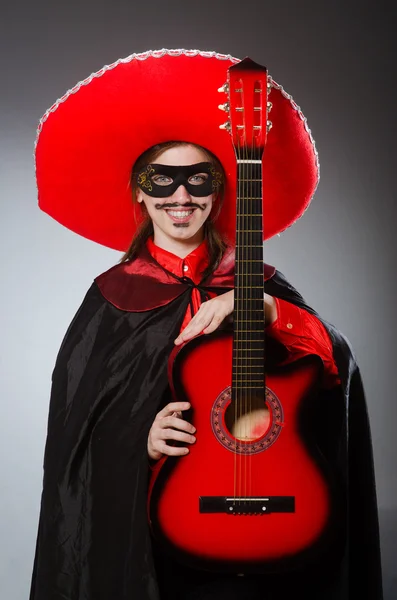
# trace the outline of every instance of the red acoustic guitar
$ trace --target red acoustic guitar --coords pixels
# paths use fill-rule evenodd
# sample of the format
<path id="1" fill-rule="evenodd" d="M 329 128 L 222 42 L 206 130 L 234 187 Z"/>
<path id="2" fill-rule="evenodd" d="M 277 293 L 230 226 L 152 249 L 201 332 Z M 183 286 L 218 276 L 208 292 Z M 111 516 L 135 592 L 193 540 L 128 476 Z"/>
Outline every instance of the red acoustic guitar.
<path id="1" fill-rule="evenodd" d="M 150 480 L 148 503 L 149 520 L 154 535 L 164 549 L 182 563 L 206 570 L 241 572 L 277 572 L 281 570 L 311 567 L 328 551 L 333 542 L 340 504 L 336 479 L 312 439 L 307 422 L 320 385 L 322 360 L 313 354 L 286 366 L 269 370 L 265 358 L 263 259 L 262 159 L 271 124 L 267 118 L 272 105 L 268 101 L 268 82 L 266 69 L 247 58 L 229 68 L 225 90 L 229 95 L 230 130 L 237 160 L 238 183 L 235 276 L 235 302 L 233 331 L 216 331 L 212 334 L 199 336 L 173 350 L 169 364 L 170 384 L 175 401 L 190 401 L 192 409 L 183 416 L 197 428 L 197 440 L 185 457 L 165 457 L 158 462 Z"/>

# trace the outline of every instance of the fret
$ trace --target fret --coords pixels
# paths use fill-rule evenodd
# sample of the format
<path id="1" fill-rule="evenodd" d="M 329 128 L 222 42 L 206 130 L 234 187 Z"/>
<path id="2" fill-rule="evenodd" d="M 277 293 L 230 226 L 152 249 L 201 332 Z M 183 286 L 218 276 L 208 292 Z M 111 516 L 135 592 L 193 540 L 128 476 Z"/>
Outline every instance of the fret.
<path id="1" fill-rule="evenodd" d="M 236 319 L 240 321 L 240 316 L 245 313 L 246 316 L 254 317 L 258 317 L 258 312 L 260 316 L 264 311 L 263 300 L 262 296 L 259 298 L 253 298 L 250 300 L 256 300 L 260 306 L 259 308 L 251 303 L 244 308 L 244 298 L 237 297 L 235 300 L 240 306 L 235 306 L 235 312 L 239 311 L 237 312 L 240 314 L 236 314 Z"/>
<path id="2" fill-rule="evenodd" d="M 263 345 L 261 346 L 264 346 L 263 342 L 263 338 L 261 339 L 248 339 L 240 337 L 235 337 L 235 342 L 236 344 L 240 344 L 242 343 L 246 345 L 251 344 L 255 344 L 255 348 L 253 345 L 252 348 L 253 350 L 257 349 L 257 344 L 259 343 Z M 249 346 L 245 348 L 247 349 L 245 350 L 250 350 Z M 264 333 L 262 330 L 261 332 L 257 332 L 260 333 Z"/>
<path id="3" fill-rule="evenodd" d="M 244 189 L 244 193 L 242 193 L 242 190 L 238 190 L 236 200 L 239 201 L 247 199 L 249 199 L 258 200 L 263 201 L 261 185 L 256 184 L 250 187 L 252 188 L 248 192 L 247 187 Z"/>
<path id="4" fill-rule="evenodd" d="M 263 196 L 261 186 L 256 184 L 249 188 L 245 185 L 244 189 L 238 188 L 237 192 L 237 196 L 236 198 L 237 202 L 247 200 L 258 200 L 263 201 Z"/>
<path id="5" fill-rule="evenodd" d="M 263 361 L 263 356 L 265 349 L 266 348 L 234 348 L 235 353 L 239 352 L 242 356 L 244 353 L 244 360 L 248 360 L 250 357 L 248 353 L 252 351 L 253 352 L 261 352 L 262 354 L 262 359 Z M 254 360 L 258 360 L 261 358 L 258 356 L 254 356 L 253 354 L 252 359 Z M 237 360 L 240 358 L 238 357 L 233 354 L 233 358 Z"/>
<path id="6" fill-rule="evenodd" d="M 253 351 L 259 350 L 260 351 L 264 351 L 264 345 L 263 340 L 247 339 L 236 339 L 235 337 L 234 341 L 236 345 L 236 350 L 248 352 Z M 260 344 L 259 348 L 258 344 Z M 244 345 L 245 347 L 242 346 Z"/>
<path id="7" fill-rule="evenodd" d="M 264 345 L 263 340 L 251 339 L 242 339 L 234 338 L 234 342 L 236 346 L 236 351 L 244 351 L 247 353 L 251 351 L 264 351 Z"/>
<path id="8" fill-rule="evenodd" d="M 260 296 L 256 298 L 245 298 L 238 293 L 235 293 L 235 302 L 237 302 L 239 306 L 235 307 L 240 311 L 244 312 L 251 311 L 249 312 L 264 310 L 264 305 L 263 307 L 264 300 L 263 296 L 260 292 Z M 244 309 L 244 303 L 246 299 L 250 301 L 254 300 L 258 302 L 258 308 L 254 305 L 252 307 L 252 303 L 248 305 Z M 258 288 L 255 288 L 257 294 Z M 238 292 L 238 290 L 235 291 Z"/>
<path id="9" fill-rule="evenodd" d="M 265 374 L 263 372 L 262 376 L 263 374 L 262 378 L 253 380 L 247 379 L 238 378 L 238 377 L 232 379 L 232 384 L 236 383 L 237 380 L 237 382 L 254 383 L 264 383 L 265 378 Z"/>
<path id="10" fill-rule="evenodd" d="M 246 308 L 240 307 L 235 307 L 234 311 L 240 313 L 236 315 L 236 319 L 240 320 L 241 315 L 245 313 L 246 316 L 254 317 L 258 317 L 258 315 L 260 319 L 264 313 L 263 300 L 264 299 L 260 298 L 259 299 L 255 299 L 261 304 L 261 308 L 259 309 L 254 306 L 254 307 L 250 312 L 251 305 Z M 242 302 L 241 299 L 238 299 L 239 304 Z"/>
<path id="11" fill-rule="evenodd" d="M 243 385 L 244 387 L 261 389 L 260 388 L 265 388 L 265 384 L 264 377 L 263 379 L 253 380 L 255 381 L 243 380 L 232 380 L 232 386 L 234 389 L 236 385 Z"/>
<path id="12" fill-rule="evenodd" d="M 249 367 L 249 365 L 245 365 L 239 364 L 241 365 L 234 365 L 233 370 L 233 372 L 234 376 L 237 372 L 241 374 L 244 373 L 248 375 L 250 374 Z M 264 362 L 263 360 L 262 365 L 257 365 L 259 364 L 252 365 L 252 367 L 257 367 L 257 368 L 265 365 L 265 360 Z M 261 375 L 264 374 L 264 369 L 261 373 Z"/>
<path id="13" fill-rule="evenodd" d="M 248 378 L 245 379 L 236 377 L 232 379 L 232 384 L 236 383 L 251 383 L 249 384 L 262 383 L 263 385 L 264 379 L 265 378 L 247 379 Z"/>
<path id="14" fill-rule="evenodd" d="M 245 342 L 250 341 L 243 337 L 243 333 L 248 332 L 258 335 L 260 334 L 262 337 L 262 341 L 264 340 L 265 332 L 263 327 L 262 326 L 265 323 L 262 321 L 257 321 L 261 323 L 261 326 L 255 326 L 255 328 L 242 330 L 242 331 L 237 328 L 235 328 L 234 332 L 237 336 L 237 332 L 238 333 L 240 337 L 237 341 L 243 341 Z M 252 341 L 259 341 L 257 337 L 256 339 Z"/>
<path id="15" fill-rule="evenodd" d="M 258 312 L 259 314 L 263 314 L 263 309 L 262 300 L 263 300 L 262 296 L 259 298 L 254 298 L 254 300 L 258 300 L 261 304 L 260 308 L 255 308 L 250 311 L 252 312 Z M 248 309 L 244 308 L 240 308 L 239 306 L 236 306 L 234 310 L 236 310 L 242 312 L 247 312 Z"/>
<path id="16" fill-rule="evenodd" d="M 265 320 L 263 319 L 244 319 L 240 318 L 239 321 L 242 322 L 262 322 Z"/>
<path id="17" fill-rule="evenodd" d="M 241 389 L 245 390 L 250 389 L 255 390 L 263 390 L 264 392 L 264 384 L 261 386 L 253 386 L 243 385 L 243 387 L 240 387 L 236 384 L 234 384 L 235 389 Z"/>
<path id="18" fill-rule="evenodd" d="M 260 379 L 256 380 L 245 380 L 247 381 L 241 380 L 232 380 L 232 385 L 240 384 L 251 388 L 256 387 L 261 387 L 259 386 L 248 385 L 246 384 L 257 383 L 265 383 L 261 380 Z"/>
<path id="19" fill-rule="evenodd" d="M 244 323 L 260 322 L 264 322 L 265 318 L 264 319 L 264 314 L 255 314 L 258 311 L 252 311 L 254 314 L 250 314 L 250 311 L 239 309 L 239 314 L 235 315 L 235 324 L 238 323 Z M 263 309 L 261 313 L 264 313 Z"/>
<path id="20" fill-rule="evenodd" d="M 252 360 L 263 360 L 263 357 L 259 356 L 253 356 L 249 359 Z M 247 365 L 236 365 L 234 366 L 238 366 L 246 368 Z M 233 359 L 239 360 L 237 356 L 233 356 Z M 247 358 L 245 355 L 244 360 L 247 360 Z"/>
<path id="21" fill-rule="evenodd" d="M 238 196 L 237 201 L 237 202 L 241 201 L 252 200 L 261 200 L 262 202 L 262 195 L 260 196 L 253 196 L 249 195 L 251 196 Z"/>
<path id="22" fill-rule="evenodd" d="M 265 376 L 264 372 L 260 373 L 255 373 L 255 375 L 259 375 L 262 377 L 260 378 L 257 377 L 256 379 L 249 378 L 249 373 L 248 376 L 248 378 L 243 379 L 243 377 L 241 377 L 237 376 L 233 377 L 232 381 L 235 382 L 236 380 L 249 382 L 254 383 L 260 383 L 264 381 L 265 377 Z M 241 375 L 246 375 L 245 373 Z"/>
<path id="23" fill-rule="evenodd" d="M 235 338 L 236 348 L 241 349 L 241 344 L 245 344 L 245 348 L 246 352 L 251 350 L 251 346 L 250 346 L 252 343 L 252 350 L 254 350 L 258 349 L 258 344 L 261 344 L 262 346 L 260 350 L 264 349 L 263 338 L 262 340 L 258 339 L 249 339 Z"/>
<path id="24" fill-rule="evenodd" d="M 237 329 L 235 330 L 239 332 L 240 333 L 254 333 L 256 332 L 251 329 Z M 261 333 L 263 332 L 258 332 Z"/>
<path id="25" fill-rule="evenodd" d="M 240 351 L 253 352 L 262 352 L 263 354 L 264 348 L 243 348 L 238 350 L 240 350 Z M 233 350 L 237 350 L 235 347 Z"/>
<path id="26" fill-rule="evenodd" d="M 247 376 L 256 375 L 261 375 L 263 374 L 263 370 L 261 371 L 254 371 L 250 372 L 246 371 L 244 372 Z"/>
<path id="27" fill-rule="evenodd" d="M 235 339 L 236 343 L 242 342 L 244 343 L 248 343 L 252 342 L 256 343 L 260 342 L 264 343 L 264 332 L 265 334 L 263 327 L 259 327 L 261 328 L 257 331 L 255 329 L 251 330 L 244 330 L 243 334 L 245 332 L 251 333 L 257 335 L 261 335 L 261 339 L 256 338 L 254 339 L 248 339 L 242 335 L 241 331 L 235 330 Z"/>
<path id="28" fill-rule="evenodd" d="M 250 365 L 236 364 L 238 365 L 233 365 L 233 372 L 237 372 L 242 373 L 242 372 L 246 373 L 250 373 L 250 369 L 251 367 Z M 265 363 L 263 359 L 261 359 L 262 361 L 262 365 L 257 365 L 259 364 L 253 365 L 252 364 L 252 368 L 256 367 L 257 368 L 265 365 Z M 261 375 L 263 372 L 264 371 L 261 371 Z"/>
<path id="29" fill-rule="evenodd" d="M 245 182 L 262 182 L 262 178 L 250 178 L 246 179 L 241 177 L 239 179 L 240 182 L 244 181 Z"/>

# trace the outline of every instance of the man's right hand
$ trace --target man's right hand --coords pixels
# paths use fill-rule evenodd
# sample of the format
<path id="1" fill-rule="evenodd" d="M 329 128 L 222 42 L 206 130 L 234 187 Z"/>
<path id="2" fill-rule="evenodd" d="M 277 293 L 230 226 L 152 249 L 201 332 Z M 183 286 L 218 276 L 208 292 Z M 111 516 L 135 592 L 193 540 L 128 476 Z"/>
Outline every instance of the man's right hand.
<path id="1" fill-rule="evenodd" d="M 175 446 L 167 444 L 167 440 L 174 440 L 188 443 L 190 444 L 196 441 L 194 434 L 196 430 L 192 424 L 182 419 L 182 411 L 190 408 L 189 402 L 171 402 L 162 409 L 156 416 L 149 433 L 147 446 L 149 457 L 153 460 L 159 460 L 163 455 L 176 456 L 186 455 L 189 451 L 187 447 Z"/>

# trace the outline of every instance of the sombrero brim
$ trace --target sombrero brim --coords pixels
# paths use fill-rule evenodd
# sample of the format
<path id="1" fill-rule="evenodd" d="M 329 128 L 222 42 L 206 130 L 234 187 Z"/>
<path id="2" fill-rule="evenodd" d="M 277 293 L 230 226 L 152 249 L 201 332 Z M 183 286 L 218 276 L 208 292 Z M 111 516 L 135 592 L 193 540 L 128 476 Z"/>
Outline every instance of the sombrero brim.
<path id="1" fill-rule="evenodd" d="M 236 161 L 230 133 L 218 127 L 227 119 L 217 106 L 226 100 L 217 90 L 226 82 L 228 68 L 240 60 L 218 53 L 183 50 L 161 50 L 132 55 L 103 68 L 72 88 L 45 113 L 39 124 L 35 152 L 39 206 L 43 211 L 74 232 L 113 249 L 124 251 L 128 248 L 137 225 L 134 217 L 130 181 L 132 167 L 139 155 L 153 145 L 171 140 L 181 140 L 202 145 L 218 156 L 226 172 L 226 190 L 224 203 L 216 226 L 232 243 L 235 239 Z M 307 210 L 319 180 L 319 166 L 316 148 L 305 118 L 296 104 L 283 88 L 272 80 L 272 88 L 269 98 L 273 105 L 270 116 L 273 126 L 268 135 L 263 165 L 264 239 L 268 239 L 292 225 Z"/>

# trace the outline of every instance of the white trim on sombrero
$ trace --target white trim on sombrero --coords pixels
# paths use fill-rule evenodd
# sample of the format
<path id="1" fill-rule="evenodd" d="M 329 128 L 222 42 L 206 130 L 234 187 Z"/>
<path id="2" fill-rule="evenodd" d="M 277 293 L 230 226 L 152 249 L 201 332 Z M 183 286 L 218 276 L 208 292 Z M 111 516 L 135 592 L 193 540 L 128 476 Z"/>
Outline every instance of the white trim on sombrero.
<path id="1" fill-rule="evenodd" d="M 189 57 L 193 57 L 198 55 L 209 58 L 216 58 L 220 60 L 229 60 L 236 63 L 240 61 L 240 59 L 212 51 L 189 50 L 183 49 L 163 49 L 159 50 L 152 50 L 141 53 L 136 53 L 132 54 L 127 57 L 119 59 L 112 64 L 103 66 L 99 71 L 93 73 L 85 79 L 77 83 L 74 87 L 70 89 L 47 110 L 42 117 L 37 128 L 37 134 L 35 144 L 36 147 L 43 125 L 51 113 L 55 111 L 61 103 L 67 100 L 70 95 L 76 93 L 81 87 L 90 83 L 93 79 L 101 76 L 106 72 L 115 68 L 120 64 L 130 62 L 133 60 L 145 60 L 150 57 L 156 58 L 160 58 L 166 55 L 177 57 L 183 54 Z"/>
<path id="2" fill-rule="evenodd" d="M 315 157 L 317 169 L 317 183 L 310 200 L 300 217 L 289 226 L 277 234 L 275 234 L 279 237 L 285 231 L 291 227 L 297 220 L 301 219 L 308 209 L 315 194 L 319 184 L 320 178 L 320 166 L 319 157 L 314 138 L 313 139 L 312 133 L 308 125 L 306 117 L 303 114 L 299 105 L 296 104 L 291 95 L 286 92 L 282 86 L 270 78 L 272 87 L 279 90 L 283 96 L 289 100 L 293 108 L 297 111 L 298 115 L 303 122 L 305 129 L 309 136 L 312 146 Z"/>
<path id="3" fill-rule="evenodd" d="M 81 87 L 89 84 L 93 79 L 101 76 L 106 72 L 115 68 L 120 64 L 138 60 L 143 61 L 150 57 L 156 58 L 160 58 L 166 55 L 177 57 L 183 55 L 190 57 L 194 57 L 198 55 L 209 58 L 215 58 L 221 60 L 229 60 L 236 63 L 241 61 L 240 59 L 213 51 L 206 51 L 190 49 L 163 49 L 157 50 L 151 50 L 140 53 L 135 53 L 123 58 L 119 59 L 112 64 L 103 66 L 99 71 L 93 73 L 85 79 L 77 83 L 74 87 L 70 89 L 51 106 L 44 114 L 40 120 L 36 132 L 36 137 L 34 147 L 35 151 L 43 125 L 51 113 L 55 112 L 59 105 L 66 101 L 70 95 L 77 93 Z M 297 111 L 298 115 L 302 121 L 310 139 L 315 157 L 317 169 L 317 183 L 310 200 L 307 205 L 304 211 L 297 221 L 304 215 L 309 207 L 318 187 L 320 179 L 320 167 L 319 158 L 315 142 L 305 116 L 303 114 L 300 107 L 296 104 L 291 95 L 287 93 L 281 85 L 274 81 L 272 77 L 268 74 L 268 80 L 271 86 L 279 90 L 284 97 L 289 100 L 292 107 Z M 293 223 L 276 235 L 279 236 L 284 231 L 293 225 Z"/>

